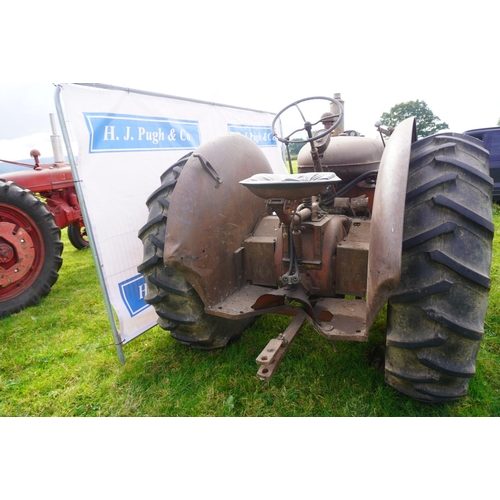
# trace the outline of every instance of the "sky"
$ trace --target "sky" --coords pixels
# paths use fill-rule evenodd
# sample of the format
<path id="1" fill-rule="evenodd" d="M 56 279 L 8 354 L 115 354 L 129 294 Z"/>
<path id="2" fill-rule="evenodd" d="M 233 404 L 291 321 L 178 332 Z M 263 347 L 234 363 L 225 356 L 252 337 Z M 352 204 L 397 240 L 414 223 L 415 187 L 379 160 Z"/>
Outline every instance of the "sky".
<path id="1" fill-rule="evenodd" d="M 54 84 L 72 82 L 95 82 L 275 112 L 296 100 L 315 95 L 331 97 L 338 91 L 345 102 L 345 127 L 372 137 L 376 134 L 374 124 L 382 114 L 398 103 L 420 99 L 455 132 L 496 125 L 500 115 L 500 89 L 497 64 L 498 27 L 489 2 L 481 0 L 471 3 L 438 0 L 414 2 L 376 1 L 339 2 L 319 0 L 309 4 L 267 0 L 243 3 L 218 0 L 207 2 L 147 2 L 132 9 L 129 4 L 112 1 L 74 4 L 51 0 L 30 6 L 29 17 L 21 2 L 2 7 L 9 21 L 0 28 L 0 43 L 9 50 L 3 51 L 0 84 L 0 159 L 26 158 L 32 148 L 40 149 L 42 155 L 51 154 L 49 113 L 55 113 Z"/>

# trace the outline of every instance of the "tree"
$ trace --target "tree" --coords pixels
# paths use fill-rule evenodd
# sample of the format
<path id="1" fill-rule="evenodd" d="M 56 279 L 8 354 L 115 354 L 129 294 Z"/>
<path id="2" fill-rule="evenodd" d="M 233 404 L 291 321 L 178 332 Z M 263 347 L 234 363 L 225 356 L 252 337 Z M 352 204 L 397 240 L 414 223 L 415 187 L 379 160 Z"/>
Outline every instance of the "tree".
<path id="1" fill-rule="evenodd" d="M 304 141 L 304 140 L 300 138 L 291 141 L 289 146 L 290 154 L 293 155 L 298 155 L 299 152 L 303 146 L 304 146 L 305 142 L 296 142 L 299 141 Z"/>
<path id="2" fill-rule="evenodd" d="M 391 108 L 389 113 L 384 112 L 380 119 L 383 125 L 394 127 L 407 118 L 414 116 L 416 119 L 417 134 L 419 139 L 433 134 L 441 130 L 449 129 L 449 125 L 441 120 L 430 110 L 425 101 L 417 100 L 415 101 L 410 101 L 398 104 Z"/>

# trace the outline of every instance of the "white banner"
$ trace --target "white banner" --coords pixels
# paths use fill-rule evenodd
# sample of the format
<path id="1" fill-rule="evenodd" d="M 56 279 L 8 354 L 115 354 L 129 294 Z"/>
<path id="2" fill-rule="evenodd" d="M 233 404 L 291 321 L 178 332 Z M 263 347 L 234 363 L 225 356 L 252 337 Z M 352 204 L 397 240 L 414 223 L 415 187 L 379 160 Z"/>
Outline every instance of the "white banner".
<path id="1" fill-rule="evenodd" d="M 85 207 L 86 223 L 105 296 L 109 301 L 119 321 L 118 333 L 121 344 L 125 344 L 156 324 L 156 312 L 144 302 L 145 280 L 136 270 L 143 257 L 142 244 L 138 237 L 138 230 L 147 222 L 148 212 L 145 203 L 150 194 L 160 185 L 160 176 L 166 169 L 189 151 L 215 136 L 232 132 L 244 134 L 260 146 L 276 172 L 286 172 L 279 144 L 271 135 L 271 125 L 274 115 L 270 113 L 108 86 L 73 84 L 59 84 L 58 94 L 59 116 L 71 160 L 76 153 L 71 148 L 74 139 L 78 145 L 78 161 L 72 166 L 75 179 L 79 180 L 81 203 Z"/>

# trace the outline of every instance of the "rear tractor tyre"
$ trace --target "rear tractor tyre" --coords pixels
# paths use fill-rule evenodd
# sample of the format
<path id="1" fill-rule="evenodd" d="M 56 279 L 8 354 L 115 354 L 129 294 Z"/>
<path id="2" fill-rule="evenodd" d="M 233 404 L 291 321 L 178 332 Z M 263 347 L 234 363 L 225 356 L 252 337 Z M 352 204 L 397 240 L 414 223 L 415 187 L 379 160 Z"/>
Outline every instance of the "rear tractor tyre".
<path id="1" fill-rule="evenodd" d="M 474 138 L 455 134 L 445 134 L 429 137 L 415 143 L 412 148 L 408 181 L 404 226 L 401 283 L 389 302 L 385 368 L 387 384 L 419 401 L 436 403 L 454 401 L 467 394 L 469 381 L 475 374 L 476 358 L 483 334 L 490 284 L 490 273 L 494 227 L 492 221 L 492 181 L 489 175 L 488 154 Z"/>
<path id="2" fill-rule="evenodd" d="M 53 216 L 42 202 L 29 191 L 10 181 L 0 181 L 0 318 L 20 311 L 39 302 L 41 298 L 49 294 L 58 277 L 58 272 L 62 264 L 62 251 L 61 232 L 55 223 Z"/>
<path id="3" fill-rule="evenodd" d="M 147 288 L 145 302 L 153 306 L 158 316 L 158 326 L 170 332 L 171 336 L 179 342 L 193 348 L 207 350 L 225 347 L 229 342 L 238 339 L 253 319 L 237 320 L 230 320 L 206 314 L 200 297 L 190 284 L 178 271 L 164 265 L 163 260 L 163 252 L 170 201 L 182 169 L 192 153 L 189 153 L 168 169 L 161 177 L 161 186 L 146 200 L 149 211 L 148 223 L 139 230 L 139 237 L 143 243 L 144 259 L 138 270 L 145 277 Z"/>

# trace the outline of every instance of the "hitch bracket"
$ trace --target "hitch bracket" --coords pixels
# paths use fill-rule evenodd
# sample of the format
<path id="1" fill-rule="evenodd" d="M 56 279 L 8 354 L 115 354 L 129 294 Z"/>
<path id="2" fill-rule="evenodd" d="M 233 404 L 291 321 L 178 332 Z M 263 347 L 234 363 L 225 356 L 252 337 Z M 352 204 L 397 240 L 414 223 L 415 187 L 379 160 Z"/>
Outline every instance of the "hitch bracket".
<path id="1" fill-rule="evenodd" d="M 269 380 L 273 375 L 292 343 L 306 319 L 306 315 L 302 312 L 298 312 L 285 331 L 276 338 L 271 340 L 256 359 L 257 364 L 261 365 L 257 373 L 257 377 L 261 380 Z"/>

